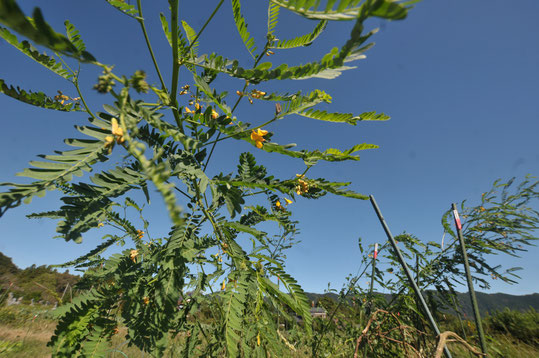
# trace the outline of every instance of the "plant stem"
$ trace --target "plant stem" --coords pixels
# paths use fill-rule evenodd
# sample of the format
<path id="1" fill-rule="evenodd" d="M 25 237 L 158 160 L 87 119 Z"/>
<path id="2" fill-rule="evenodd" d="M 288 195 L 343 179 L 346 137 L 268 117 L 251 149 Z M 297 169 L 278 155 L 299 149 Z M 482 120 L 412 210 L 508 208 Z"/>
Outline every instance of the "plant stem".
<path id="1" fill-rule="evenodd" d="M 145 41 L 151 56 L 152 60 L 160 81 L 163 90 L 168 91 L 162 76 L 158 65 L 152 48 L 149 39 L 145 25 L 142 11 L 141 0 L 137 0 L 137 4 L 138 8 L 139 16 L 137 19 L 140 25 L 144 35 Z"/>
<path id="2" fill-rule="evenodd" d="M 183 130 L 180 118 L 179 119 L 178 104 L 176 96 L 178 87 L 180 62 L 179 61 L 178 36 L 179 25 L 178 27 L 178 0 L 169 0 L 170 7 L 171 11 L 171 28 L 172 50 L 172 80 L 170 96 L 170 102 L 173 108 L 172 109 L 177 125 L 181 132 L 183 133 Z"/>
<path id="3" fill-rule="evenodd" d="M 77 79 L 73 82 L 80 98 L 88 114 L 90 114 L 94 119 L 98 119 L 97 118 L 90 109 L 87 104 L 81 91 L 79 87 L 78 80 L 78 76 Z"/>
<path id="4" fill-rule="evenodd" d="M 216 7 L 210 16 L 206 21 L 200 30 L 192 41 L 189 42 L 191 42 L 189 46 L 185 52 L 188 53 L 196 42 L 202 33 L 210 22 L 221 6 L 224 1 L 225 0 L 220 0 Z"/>

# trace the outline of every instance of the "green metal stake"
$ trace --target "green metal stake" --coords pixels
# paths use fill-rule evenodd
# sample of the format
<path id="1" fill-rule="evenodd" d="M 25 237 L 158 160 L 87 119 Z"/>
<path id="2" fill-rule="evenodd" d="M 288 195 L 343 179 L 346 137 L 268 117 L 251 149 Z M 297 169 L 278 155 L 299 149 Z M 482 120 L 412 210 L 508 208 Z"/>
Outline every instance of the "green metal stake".
<path id="1" fill-rule="evenodd" d="M 372 310 L 372 299 L 373 291 L 374 279 L 376 267 L 376 261 L 378 253 L 378 243 L 376 243 L 375 246 L 373 256 L 372 265 L 372 269 L 370 286 L 368 298 L 369 298 L 369 303 L 367 309 L 367 316 L 369 316 Z"/>
<path id="2" fill-rule="evenodd" d="M 378 243 L 375 243 L 375 246 L 373 254 L 371 279 L 368 297 L 368 303 L 366 309 L 366 318 L 368 319 L 372 311 L 372 304 L 373 306 L 372 300 L 373 290 L 374 280 L 376 265 L 376 261 L 378 253 Z M 365 358 L 367 353 L 367 347 L 366 345 L 363 349 L 363 357 Z"/>
<path id="3" fill-rule="evenodd" d="M 483 354 L 487 355 L 487 348 L 484 334 L 479 310 L 469 266 L 468 258 L 465 245 L 464 239 L 462 235 L 462 226 L 458 212 L 457 207 L 455 203 L 453 203 L 452 206 L 453 213 L 459 241 L 460 242 L 467 280 L 468 287 L 475 319 L 478 333 L 480 340 L 481 349 Z"/>
<path id="4" fill-rule="evenodd" d="M 428 306 L 417 285 L 408 266 L 405 261 L 393 237 L 385 220 L 382 215 L 380 210 L 372 194 L 369 197 L 375 211 L 380 221 L 397 257 L 400 263 L 403 268 L 410 283 L 427 316 L 432 329 L 433 329 L 437 336 L 441 334 Z M 446 346 L 444 346 L 444 353 L 447 358 L 452 358 L 451 354 Z"/>

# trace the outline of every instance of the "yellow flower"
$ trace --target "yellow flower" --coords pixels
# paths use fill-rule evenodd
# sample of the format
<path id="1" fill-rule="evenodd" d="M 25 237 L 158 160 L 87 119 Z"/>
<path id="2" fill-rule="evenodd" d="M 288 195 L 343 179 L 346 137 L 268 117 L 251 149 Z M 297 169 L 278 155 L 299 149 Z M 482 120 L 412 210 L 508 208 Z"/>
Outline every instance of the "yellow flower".
<path id="1" fill-rule="evenodd" d="M 221 290 L 225 290 L 226 286 L 225 280 L 224 279 L 221 286 Z"/>
<path id="2" fill-rule="evenodd" d="M 218 112 L 216 112 L 216 111 L 212 109 L 211 116 L 212 119 L 217 119 L 219 116 Z"/>
<path id="3" fill-rule="evenodd" d="M 135 263 L 136 263 L 136 259 L 138 255 L 138 250 L 131 250 L 130 253 L 130 259 Z"/>
<path id="4" fill-rule="evenodd" d="M 185 114 L 186 113 L 195 113 L 187 107 L 184 107 Z"/>
<path id="5" fill-rule="evenodd" d="M 108 149 L 108 153 L 110 154 L 111 153 L 114 146 L 114 137 L 112 136 L 106 136 L 105 139 L 105 148 Z"/>
<path id="6" fill-rule="evenodd" d="M 148 304 L 150 300 L 149 301 L 149 297 L 146 296 L 144 297 L 143 298 L 143 302 L 145 305 L 149 305 Z"/>
<path id="7" fill-rule="evenodd" d="M 198 103 L 199 102 L 195 103 L 195 110 L 199 110 L 203 107 Z"/>
<path id="8" fill-rule="evenodd" d="M 298 183 L 296 186 L 296 191 L 297 195 L 302 195 L 308 192 L 309 191 L 309 187 L 308 183 L 304 180 L 303 181 L 304 175 L 296 174 L 296 175 L 298 178 Z"/>
<path id="9" fill-rule="evenodd" d="M 292 204 L 293 202 L 293 201 L 287 198 L 285 198 L 286 205 Z"/>
<path id="10" fill-rule="evenodd" d="M 266 95 L 266 92 L 261 91 L 254 89 L 256 90 L 252 90 L 251 95 L 253 98 L 258 99 L 263 96 Z"/>
<path id="11" fill-rule="evenodd" d="M 120 127 L 116 118 L 112 118 L 111 124 L 112 126 L 111 132 L 115 137 L 117 143 L 120 144 L 124 142 L 125 140 L 124 136 L 124 132 L 122 128 Z"/>
<path id="12" fill-rule="evenodd" d="M 137 237 L 140 239 L 142 239 L 144 235 L 144 232 L 141 230 L 137 230 Z"/>
<path id="13" fill-rule="evenodd" d="M 104 226 L 104 223 L 100 222 L 99 222 L 97 226 L 99 228 Z"/>
<path id="14" fill-rule="evenodd" d="M 252 130 L 251 136 L 251 140 L 255 141 L 257 149 L 258 148 L 262 148 L 263 144 L 263 143 L 265 140 L 263 137 L 268 134 L 268 131 L 258 128 L 255 132 L 255 130 Z"/>

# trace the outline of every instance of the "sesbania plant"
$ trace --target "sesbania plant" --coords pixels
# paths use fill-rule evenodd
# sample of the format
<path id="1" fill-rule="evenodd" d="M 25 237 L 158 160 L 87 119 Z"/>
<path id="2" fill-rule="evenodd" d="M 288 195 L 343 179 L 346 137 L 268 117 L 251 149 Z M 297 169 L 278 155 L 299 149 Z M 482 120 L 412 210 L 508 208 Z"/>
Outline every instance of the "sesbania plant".
<path id="1" fill-rule="evenodd" d="M 71 303 L 59 308 L 59 323 L 50 343 L 54 357 L 103 357 L 109 350 L 109 342 L 122 326 L 127 327 L 126 341 L 155 356 L 162 356 L 172 340 L 182 338 L 184 356 L 288 356 L 295 346 L 279 331 L 275 315 L 293 321 L 291 311 L 303 318 L 303 329 L 310 335 L 309 302 L 297 282 L 285 272 L 283 251 L 297 230 L 287 207 L 295 198 L 315 199 L 328 193 L 359 199 L 367 198 L 346 188 L 349 184 L 308 177 L 308 170 L 320 161 L 358 160 L 357 151 L 377 147 L 370 144 L 358 144 L 349 149 L 293 150 L 294 145 L 279 145 L 268 127 L 285 116 L 296 115 L 324 121 L 355 125 L 360 121 L 389 119 L 387 115 L 367 112 L 357 115 L 316 110 L 317 103 L 330 103 L 333 97 L 318 88 L 306 93 L 268 93 L 263 86 L 270 80 L 321 78 L 332 79 L 351 68 L 348 63 L 361 59 L 375 30 L 366 33 L 363 25 L 370 16 L 393 20 L 404 19 L 411 3 L 382 0 L 301 1 L 270 0 L 267 7 L 267 32 L 265 38 L 255 40 L 248 31 L 239 0 L 231 0 L 234 20 L 241 40 L 253 59 L 253 66 L 214 53 L 199 55 L 197 50 L 207 24 L 217 16 L 226 16 L 219 11 L 224 0 L 219 0 L 203 26 L 196 31 L 188 24 L 189 18 L 179 19 L 179 0 L 169 0 L 170 14 L 161 16 L 162 29 L 171 47 L 172 58 L 155 58 L 145 23 L 141 0 L 133 4 L 117 0 L 106 0 L 109 4 L 139 26 L 160 84 L 148 84 L 143 70 L 127 75 L 117 73 L 114 66 L 101 63 L 87 50 L 80 34 L 72 23 L 65 21 L 65 36 L 53 29 L 45 20 L 39 8 L 28 18 L 14 0 L 0 0 L 0 37 L 29 57 L 71 83 L 79 95 L 74 99 L 60 92 L 55 96 L 20 89 L 0 80 L 2 93 L 25 103 L 53 110 L 87 112 L 89 125 L 76 127 L 84 137 L 64 141 L 75 148 L 43 156 L 20 174 L 35 180 L 25 184 L 5 183 L 10 189 L 0 194 L 0 214 L 50 190 L 58 190 L 65 194 L 61 208 L 31 216 L 58 219 L 57 233 L 67 241 L 80 242 L 87 231 L 104 226 L 124 235 L 108 234 L 93 251 L 65 265 L 88 269 L 78 286 L 82 293 Z M 267 55 L 312 44 L 331 21 L 352 21 L 352 30 L 347 38 L 323 57 L 301 65 L 274 65 L 262 61 Z M 156 189 L 170 215 L 171 229 L 167 237 L 145 240 L 148 223 L 143 217 L 144 230 L 136 227 L 123 212 L 127 208 L 142 213 L 141 205 L 128 197 L 129 191 L 142 190 L 149 204 L 151 190 Z M 240 154 L 237 169 L 208 177 L 213 151 L 224 139 L 250 142 L 253 150 Z M 255 160 L 260 150 L 303 160 L 295 177 L 279 179 L 273 176 Z M 314 21 L 312 33 L 290 39 L 277 39 L 274 33 L 283 9 Z M 89 108 L 78 80 L 85 66 L 101 66 L 102 73 L 93 89 L 108 96 L 102 112 Z M 234 114 L 240 103 L 272 101 L 275 109 L 256 118 L 256 123 L 247 123 Z M 237 79 L 239 90 L 219 92 L 211 85 L 219 75 Z M 105 250 L 116 243 L 133 243 L 133 248 L 106 257 Z M 273 236 L 254 227 L 262 222 L 275 222 L 281 231 Z M 172 74 L 170 80 L 163 77 L 159 67 L 162 61 L 171 61 Z M 192 82 L 178 81 L 182 66 L 192 75 Z M 238 235 L 249 236 L 253 244 L 246 248 L 237 242 Z M 139 93 L 154 93 L 154 102 L 141 101 Z M 112 168 L 99 164 L 112 158 L 122 164 Z M 33 44 L 52 49 L 54 56 L 39 51 Z M 87 172 L 93 172 L 86 181 L 74 181 Z"/>

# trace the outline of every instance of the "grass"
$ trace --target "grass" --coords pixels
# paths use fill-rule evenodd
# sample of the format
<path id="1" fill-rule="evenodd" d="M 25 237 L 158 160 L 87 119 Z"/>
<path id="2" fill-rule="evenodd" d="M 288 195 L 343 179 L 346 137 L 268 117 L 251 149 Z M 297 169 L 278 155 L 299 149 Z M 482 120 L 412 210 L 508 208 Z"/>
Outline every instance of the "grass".
<path id="1" fill-rule="evenodd" d="M 50 350 L 47 344 L 54 331 L 56 323 L 51 314 L 51 307 L 36 305 L 37 306 L 18 305 L 0 308 L 0 357 L 11 358 L 40 358 L 51 357 Z M 524 357 L 539 357 L 539 347 L 525 343 L 506 333 L 495 333 L 490 335 L 488 345 L 490 357 L 513 357 L 517 358 Z M 112 358 L 149 357 L 149 355 L 143 353 L 135 347 L 129 347 L 124 337 L 127 330 L 121 328 L 119 333 L 113 339 L 108 357 Z M 454 358 L 468 358 L 471 356 L 466 349 L 453 342 L 449 346 Z M 180 346 L 183 341 L 180 337 L 174 341 L 170 351 L 166 352 L 165 356 L 176 356 L 172 351 Z M 309 357 L 310 350 L 303 350 L 299 347 L 294 357 Z M 348 356 L 345 351 L 342 356 Z"/>

